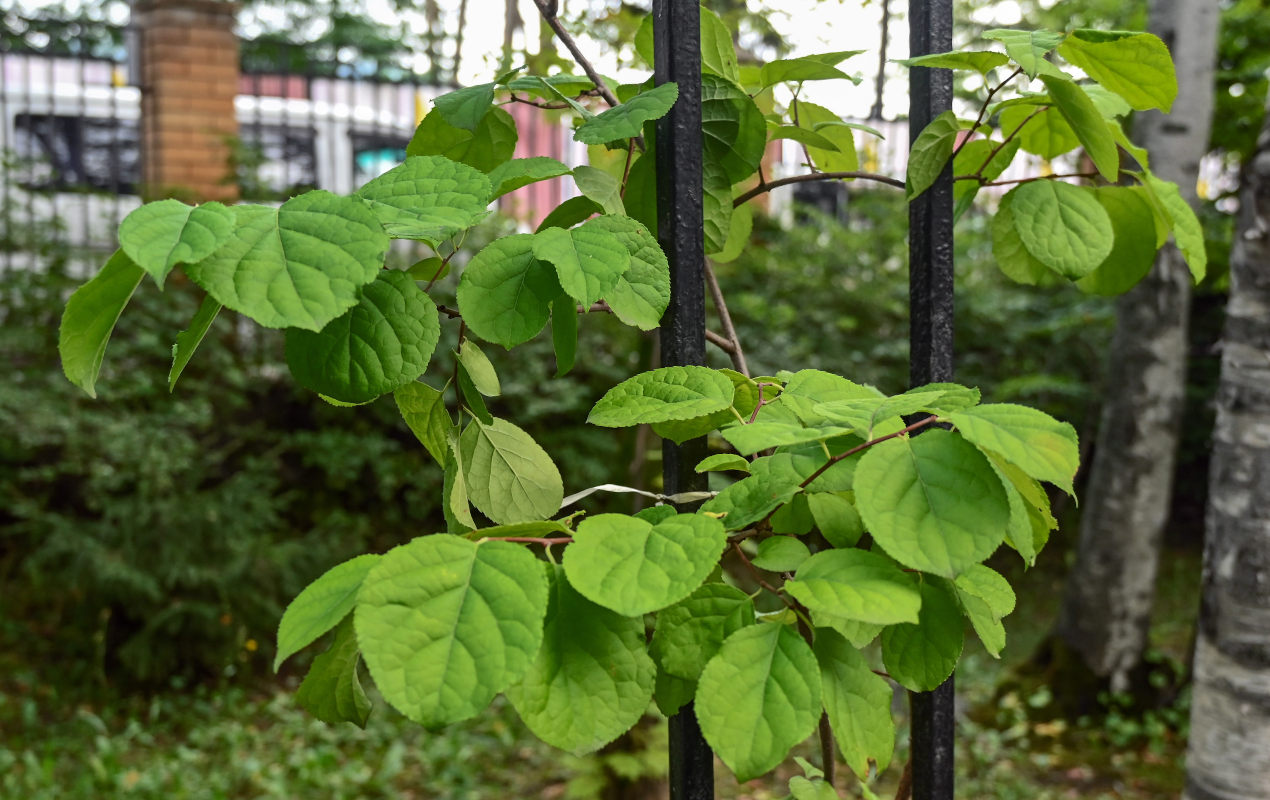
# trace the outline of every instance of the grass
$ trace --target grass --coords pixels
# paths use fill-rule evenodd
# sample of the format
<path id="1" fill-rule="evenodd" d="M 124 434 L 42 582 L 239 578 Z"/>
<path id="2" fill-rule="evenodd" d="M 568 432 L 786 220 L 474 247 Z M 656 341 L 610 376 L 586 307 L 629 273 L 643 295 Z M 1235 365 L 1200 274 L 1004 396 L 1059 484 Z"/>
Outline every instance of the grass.
<path id="1" fill-rule="evenodd" d="M 18 642 L 6 642 L 0 687 L 0 797 L 28 800 L 106 800 L 113 798 L 192 800 L 291 798 L 371 799 L 587 798 L 597 796 L 608 775 L 660 777 L 665 765 L 665 725 L 649 726 L 637 751 L 581 758 L 562 754 L 534 740 L 503 700 L 475 720 L 432 733 L 412 724 L 378 701 L 367 728 L 324 725 L 296 706 L 289 685 L 202 687 L 141 697 L 109 696 L 49 680 L 57 666 L 24 664 Z M 1050 625 L 1061 587 L 1062 559 L 1052 558 L 1029 573 L 1010 575 L 1019 588 L 1019 609 L 1007 621 L 1010 643 L 1000 661 L 994 660 L 971 638 L 958 674 L 959 723 L 957 747 L 958 797 L 1000 800 L 1142 800 L 1178 794 L 1183 777 L 1185 705 L 1135 717 L 1114 712 L 1100 721 L 1043 720 L 1031 712 L 1047 702 L 1046 687 L 997 696 L 997 688 L 1015 665 L 1025 660 Z M 1198 588 L 1198 557 L 1169 554 L 1163 567 L 1161 597 L 1153 627 L 1153 644 L 1171 659 L 1185 658 Z M 769 800 L 787 796 L 787 778 L 800 773 L 790 760 L 769 778 L 738 785 L 725 768 L 716 769 L 719 798 Z M 902 744 L 891 769 L 871 789 L 889 798 L 907 754 Z M 862 790 L 848 777 L 840 782 L 845 796 L 860 797 Z M 796 752 L 818 764 L 814 742 Z"/>

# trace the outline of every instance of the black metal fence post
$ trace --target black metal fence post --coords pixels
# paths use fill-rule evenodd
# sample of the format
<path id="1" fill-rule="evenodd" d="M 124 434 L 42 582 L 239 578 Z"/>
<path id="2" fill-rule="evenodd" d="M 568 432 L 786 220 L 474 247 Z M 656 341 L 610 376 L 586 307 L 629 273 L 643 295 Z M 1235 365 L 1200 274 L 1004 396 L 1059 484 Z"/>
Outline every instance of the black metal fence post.
<path id="1" fill-rule="evenodd" d="M 676 82 L 680 97 L 670 113 L 656 123 L 658 237 L 671 265 L 671 302 L 660 329 L 661 365 L 705 365 L 705 306 L 702 172 L 703 168 L 700 51 L 700 10 L 697 0 L 654 0 L 655 83 Z M 713 796 L 713 755 L 701 734 L 692 704 L 688 704 L 670 719 L 670 795 L 673 800 L 711 800 Z M 705 476 L 696 474 L 693 468 L 706 454 L 704 437 L 677 446 L 667 440 L 663 444 L 663 474 L 666 494 L 706 489 Z"/>
<path id="2" fill-rule="evenodd" d="M 951 164 L 947 166 L 931 188 L 910 205 L 910 385 L 915 386 L 953 379 L 953 216 Z M 911 694 L 913 800 L 952 800 L 954 788 L 954 685 L 951 677 L 933 692 Z M 910 0 L 910 57 L 952 50 L 952 0 Z M 914 68 L 911 72 L 910 99 L 910 143 L 934 117 L 952 107 L 952 72 L 945 69 Z"/>

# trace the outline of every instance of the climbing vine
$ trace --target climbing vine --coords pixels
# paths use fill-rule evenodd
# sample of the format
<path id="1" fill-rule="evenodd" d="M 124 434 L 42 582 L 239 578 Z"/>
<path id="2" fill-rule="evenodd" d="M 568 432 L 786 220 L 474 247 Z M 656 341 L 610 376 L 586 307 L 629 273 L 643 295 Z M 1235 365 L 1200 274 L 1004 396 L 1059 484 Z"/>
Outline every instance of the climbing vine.
<path id="1" fill-rule="evenodd" d="M 274 206 L 149 202 L 122 221 L 119 251 L 68 300 L 59 335 L 65 375 L 91 396 L 113 327 L 147 276 L 160 288 L 176 268 L 207 293 L 188 329 L 176 336 L 169 382 L 173 387 L 223 309 L 286 332 L 286 359 L 295 380 L 336 405 L 360 405 L 392 393 L 404 421 L 444 474 L 445 530 L 334 566 L 293 600 L 280 623 L 275 666 L 329 634 L 296 699 L 323 721 L 364 724 L 370 711 L 361 664 L 388 704 L 420 725 L 438 726 L 472 717 L 504 693 L 533 734 L 566 751 L 592 752 L 631 728 L 653 702 L 668 715 L 692 701 L 706 740 L 742 781 L 770 771 L 819 726 L 861 779 L 886 768 L 893 755 L 892 681 L 914 692 L 934 689 L 954 671 L 967 621 L 990 654 L 1000 654 L 1015 598 L 1008 581 L 983 563 L 1004 543 L 1031 565 L 1055 527 L 1045 483 L 1072 494 L 1079 453 L 1073 428 L 1026 406 L 982 403 L 979 390 L 952 384 L 925 385 L 894 396 L 817 369 L 751 377 L 712 271 L 706 277 L 726 330 L 708 338 L 731 356 L 733 368 L 667 367 L 632 376 L 596 401 L 587 423 L 612 428 L 646 425 L 676 443 L 707 436 L 715 452 L 695 467 L 730 480 L 722 491 L 667 497 L 636 514 L 585 514 L 592 486 L 567 497 L 557 465 L 526 432 L 486 408 L 501 382 L 481 345 L 514 348 L 550 328 L 560 374 L 577 361 L 577 328 L 588 312 L 609 313 L 642 331 L 656 328 L 670 298 L 669 266 L 656 238 L 653 125 L 678 99 L 675 84 L 608 85 L 582 58 L 584 76 L 508 74 L 439 97 L 412 137 L 405 162 L 346 196 L 312 190 Z M 1199 279 L 1205 258 L 1198 224 L 1174 185 L 1152 176 L 1148 154 L 1128 141 L 1122 122 L 1133 110 L 1168 109 L 1177 90 L 1171 60 L 1161 40 L 1143 33 L 990 31 L 1003 50 L 968 50 L 910 59 L 909 67 L 969 70 L 984 77 L 985 95 L 972 120 L 945 112 L 916 137 L 904 179 L 861 171 L 855 138 L 880 134 L 799 97 L 807 81 L 856 80 L 841 66 L 857 53 L 835 52 L 741 67 L 724 23 L 702 10 L 705 251 L 719 261 L 734 257 L 749 238 L 753 199 L 780 185 L 806 180 L 874 180 L 919 197 L 951 162 L 959 216 L 985 187 L 1013 184 L 995 203 L 993 256 L 1006 276 L 1028 284 L 1058 276 L 1092 292 L 1121 293 L 1144 275 L 1170 233 Z M 570 175 L 580 193 L 553 210 L 536 230 L 495 239 L 462 266 L 455 309 L 431 299 L 466 235 L 499 197 L 529 183 Z M 518 131 L 504 104 L 529 103 L 574 115 L 574 139 L 593 146 L 595 165 L 572 168 L 546 157 L 513 158 Z M 766 145 L 782 138 L 803 146 L 808 175 L 770 180 L 760 167 Z M 1050 160 L 1078 151 L 1071 172 L 1011 181 L 1000 178 L 1021 151 Z M 384 267 L 392 239 L 419 241 L 435 252 L 406 271 Z M 444 324 L 457 327 L 456 366 L 448 375 L 429 370 Z M 811 768 L 790 784 L 796 797 L 819 797 L 832 777 Z M 651 65 L 651 27 L 636 37 L 637 51 Z"/>

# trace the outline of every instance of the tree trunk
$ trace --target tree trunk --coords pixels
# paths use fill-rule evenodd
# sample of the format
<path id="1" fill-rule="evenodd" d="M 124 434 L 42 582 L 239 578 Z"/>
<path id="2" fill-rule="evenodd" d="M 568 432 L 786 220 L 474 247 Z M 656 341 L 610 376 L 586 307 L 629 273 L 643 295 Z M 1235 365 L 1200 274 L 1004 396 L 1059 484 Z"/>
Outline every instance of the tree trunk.
<path id="1" fill-rule="evenodd" d="M 1171 243 L 1161 250 L 1151 274 L 1118 301 L 1116 330 L 1111 346 L 1108 387 L 1083 514 L 1077 559 L 1068 582 L 1056 632 L 1063 644 L 1076 652 L 1087 667 L 1115 691 L 1126 691 L 1145 650 L 1158 564 L 1159 547 L 1169 507 L 1185 383 L 1190 274 L 1177 249 Z M 1155 174 L 1178 184 L 1184 197 L 1195 206 L 1198 165 L 1207 148 L 1213 103 L 1214 68 L 1219 7 L 1211 0 L 1151 0 L 1150 28 L 1170 46 L 1177 70 L 1179 93 L 1170 115 L 1148 112 L 1140 115 L 1135 132 L 1151 154 Z"/>
<path id="2" fill-rule="evenodd" d="M 1265 122 L 1254 159 L 1244 168 L 1240 215 L 1232 246 L 1230 283 L 1210 477 L 1204 560 L 1203 598 L 1194 664 L 1194 685 L 1188 758 L 1187 800 L 1247 800 L 1270 797 L 1270 97 Z"/>

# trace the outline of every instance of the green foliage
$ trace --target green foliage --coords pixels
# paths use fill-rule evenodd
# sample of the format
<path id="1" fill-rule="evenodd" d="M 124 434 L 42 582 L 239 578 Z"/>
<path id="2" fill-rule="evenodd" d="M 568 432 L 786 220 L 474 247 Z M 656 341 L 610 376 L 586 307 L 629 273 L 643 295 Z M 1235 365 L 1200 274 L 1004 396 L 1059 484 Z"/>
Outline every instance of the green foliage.
<path id="1" fill-rule="evenodd" d="M 1011 404 L 982 404 L 979 390 L 943 383 L 895 395 L 814 367 L 758 379 L 697 365 L 655 368 L 622 380 L 593 404 L 588 422 L 608 429 L 651 425 L 654 434 L 679 442 L 701 437 L 731 451 L 698 466 L 743 474 L 692 512 L 665 507 L 635 514 L 562 514 L 565 479 L 535 436 L 502 416 L 512 397 L 542 403 L 552 390 L 525 370 L 505 369 L 473 340 L 554 353 L 560 375 L 579 365 L 580 312 L 607 307 L 621 323 L 647 330 L 657 325 L 670 297 L 669 264 L 653 237 L 655 121 L 678 101 L 675 84 L 621 86 L 623 102 L 597 114 L 585 105 L 589 81 L 511 73 L 439 98 L 410 141 L 406 162 L 345 197 L 311 191 L 272 207 L 237 206 L 228 232 L 218 207 L 146 205 L 124 231 L 137 265 L 121 253 L 70 302 L 61 327 L 67 374 L 91 394 L 115 320 L 147 270 L 160 280 L 178 266 L 215 301 L 265 327 L 286 328 L 287 362 L 295 379 L 336 406 L 363 404 L 392 392 L 403 420 L 441 469 L 444 530 L 336 567 L 295 598 L 279 629 L 278 662 L 335 628 L 332 649 L 314 661 L 299 698 L 321 718 L 366 723 L 369 707 L 358 678 L 361 659 L 387 704 L 429 728 L 468 719 L 505 693 L 526 725 L 545 742 L 576 753 L 592 752 L 630 729 L 654 700 L 669 711 L 692 700 L 705 737 L 741 781 L 775 768 L 827 712 L 853 770 L 891 760 L 894 735 L 887 688 L 859 650 L 877 637 L 891 680 L 916 691 L 930 690 L 949 677 L 960 658 L 967 619 L 992 654 L 999 653 L 1014 595 L 1003 578 L 982 565 L 1004 541 L 1031 564 L 1055 524 L 1041 480 L 1070 493 L 1079 461 L 1075 430 L 1040 411 Z M 1122 177 L 1116 148 L 1124 106 L 1165 105 L 1171 67 L 1145 35 L 993 31 L 1006 53 L 937 54 L 911 63 L 992 73 L 1017 66 L 988 96 L 976 122 L 943 114 L 915 140 L 904 199 L 920 196 L 950 164 L 969 188 L 958 193 L 962 213 L 1022 148 L 1058 157 L 1082 145 L 1109 184 Z M 822 53 L 741 70 L 720 19 L 705 15 L 703 95 L 705 249 L 741 259 L 754 220 L 734 209 L 755 176 L 768 142 L 781 137 L 803 142 L 813 171 L 852 172 L 858 167 L 853 128 L 831 111 L 795 99 L 784 109 L 762 91 L 779 84 L 850 77 L 836 66 L 855 53 Z M 1094 276 L 1116 253 L 1146 257 L 1117 237 L 1136 236 L 1149 215 L 1157 247 L 1171 230 L 1198 275 L 1204 270 L 1197 223 L 1172 186 L 1153 178 L 1142 155 L 1138 203 L 1110 201 L 1094 186 L 1030 179 L 1007 194 L 995 225 L 1004 271 L 1033 283 Z M 561 205 L 536 232 L 497 236 L 462 265 L 452 309 L 437 282 L 496 194 L 568 171 L 552 160 L 513 160 L 516 124 L 497 104 L 509 90 L 534 94 L 578 115 L 575 140 L 626 152 L 625 165 L 572 170 L 583 199 Z M 435 252 L 409 272 L 384 263 L 390 238 L 414 239 Z M 1006 100 L 991 114 L 985 103 L 1020 72 L 1041 78 L 1048 92 Z M 185 366 L 219 306 L 207 304 L 178 343 L 173 376 Z M 728 545 L 758 580 L 755 597 L 733 588 L 719 564 Z M 1098 85 L 1080 86 L 1048 57 L 1058 47 Z M 834 791 L 810 771 L 791 791 L 812 797 Z M 453 349 L 442 348 L 439 310 L 459 318 Z M 434 369 L 452 377 L 440 391 L 416 380 Z M 591 396 L 561 404 L 574 425 Z M 1128 282 L 1117 264 L 1091 282 Z M 764 290 L 756 302 L 769 313 L 774 292 Z M 598 458 L 589 485 L 611 467 Z M 551 341 L 535 342 L 550 319 Z"/>

